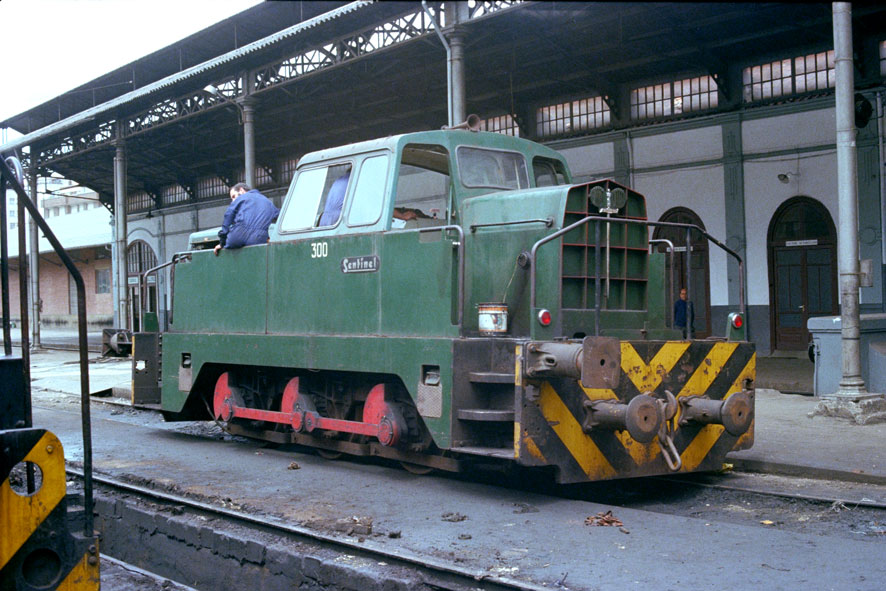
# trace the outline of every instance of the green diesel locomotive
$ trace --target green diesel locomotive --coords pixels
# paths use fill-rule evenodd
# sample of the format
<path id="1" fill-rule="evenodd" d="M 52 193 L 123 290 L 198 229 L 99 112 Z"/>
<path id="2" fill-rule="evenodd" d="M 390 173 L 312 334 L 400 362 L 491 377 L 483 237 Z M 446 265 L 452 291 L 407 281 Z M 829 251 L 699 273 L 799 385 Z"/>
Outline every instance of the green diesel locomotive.
<path id="1" fill-rule="evenodd" d="M 155 394 L 168 420 L 216 417 L 233 433 L 276 442 L 310 445 L 325 455 L 375 455 L 398 460 L 411 470 L 458 470 L 476 460 L 555 468 L 557 482 L 567 483 L 721 468 L 726 453 L 753 444 L 755 349 L 744 337 L 741 310 L 731 315 L 725 337 L 689 341 L 669 325 L 668 293 L 679 287 L 668 281 L 666 254 L 650 252 L 645 197 L 608 179 L 574 185 L 565 159 L 553 149 L 519 138 L 461 128 L 394 136 L 316 152 L 301 158 L 268 244 L 212 253 L 214 231 L 191 235 L 191 249 L 170 261 L 173 292 L 169 329 L 161 334 L 135 335 L 134 389 L 143 400 Z"/>

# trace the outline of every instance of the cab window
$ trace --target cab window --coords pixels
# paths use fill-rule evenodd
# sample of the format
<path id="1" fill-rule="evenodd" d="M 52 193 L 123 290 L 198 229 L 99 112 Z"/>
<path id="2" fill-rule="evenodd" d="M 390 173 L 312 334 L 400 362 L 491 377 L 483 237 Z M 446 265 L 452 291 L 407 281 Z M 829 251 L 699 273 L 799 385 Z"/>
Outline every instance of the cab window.
<path id="1" fill-rule="evenodd" d="M 524 156 L 519 153 L 462 146 L 458 148 L 457 155 L 461 181 L 464 186 L 471 188 L 487 188 L 505 190 L 523 189 L 529 187 L 528 173 Z"/>
<path id="2" fill-rule="evenodd" d="M 535 186 L 542 187 L 566 184 L 566 175 L 565 168 L 560 161 L 548 158 L 540 157 L 533 158 L 533 173 L 535 180 Z"/>
<path id="3" fill-rule="evenodd" d="M 287 198 L 288 204 L 279 223 L 279 231 L 285 233 L 317 227 L 326 227 L 336 225 L 340 217 L 350 178 L 351 168 L 349 162 L 299 171 L 298 176 L 291 190 L 292 194 Z"/>
<path id="4" fill-rule="evenodd" d="M 386 192 L 386 186 L 389 158 L 387 154 L 366 158 L 361 164 L 348 217 L 349 226 L 359 226 L 372 224 L 379 220 L 383 208 Z"/>
<path id="5" fill-rule="evenodd" d="M 450 192 L 449 152 L 444 147 L 436 145 L 411 144 L 404 147 L 398 175 L 392 225 L 392 229 L 420 227 L 431 225 L 443 225 L 447 223 Z"/>

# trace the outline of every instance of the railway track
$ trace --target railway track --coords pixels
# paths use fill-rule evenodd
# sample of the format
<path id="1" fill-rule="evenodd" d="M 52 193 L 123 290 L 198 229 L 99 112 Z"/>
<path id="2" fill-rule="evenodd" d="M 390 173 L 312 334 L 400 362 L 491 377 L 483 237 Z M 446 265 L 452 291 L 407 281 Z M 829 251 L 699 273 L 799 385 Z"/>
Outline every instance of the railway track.
<path id="1" fill-rule="evenodd" d="M 701 488 L 707 488 L 731 492 L 744 493 L 817 503 L 828 504 L 841 503 L 854 506 L 886 511 L 886 486 L 875 487 L 883 493 L 879 500 L 865 497 L 856 492 L 863 487 L 858 486 L 849 494 L 833 492 L 829 495 L 825 492 L 820 494 L 812 493 L 796 493 L 774 488 L 766 489 L 750 484 L 730 484 L 722 482 L 711 482 L 708 475 L 699 475 L 699 478 L 665 477 L 660 477 L 655 480 L 674 482 Z M 774 477 L 786 481 L 792 480 L 788 477 Z"/>
<path id="2" fill-rule="evenodd" d="M 278 563 L 282 555 L 270 550 L 274 545 L 292 547 L 324 564 L 359 564 L 359 569 L 408 581 L 390 589 L 606 589 L 605 581 L 657 581 L 653 564 L 681 565 L 688 580 L 710 580 L 717 567 L 654 553 L 663 540 L 678 536 L 683 547 L 701 553 L 716 537 L 729 560 L 751 560 L 755 567 L 783 578 L 785 590 L 811 571 L 836 588 L 874 588 L 849 581 L 859 569 L 869 576 L 886 539 L 883 487 L 861 483 L 818 482 L 815 490 L 795 479 L 744 473 L 633 479 L 587 485 L 555 486 L 547 473 L 530 482 L 529 475 L 481 470 L 415 478 L 384 459 L 372 458 L 330 462 L 299 446 L 262 446 L 253 441 L 225 436 L 214 423 L 160 424 L 141 411 L 98 409 L 102 440 L 100 459 L 106 465 L 96 489 L 111 501 L 99 499 L 99 525 L 105 516 L 129 518 L 115 513 L 114 500 L 126 498 L 144 508 L 138 524 L 127 529 L 128 546 L 142 545 L 144 556 L 130 556 L 114 547 L 120 541 L 105 537 L 103 552 L 197 589 L 235 588 L 296 589 L 300 586 L 257 585 L 258 571 L 243 567 L 211 577 L 177 576 L 178 561 L 209 563 L 206 548 L 191 559 L 179 559 L 174 554 L 188 555 L 195 538 L 168 531 L 185 550 L 169 552 L 169 540 L 148 537 L 154 518 L 190 518 L 210 533 L 239 528 L 251 539 L 271 538 L 262 569 Z M 845 572 L 811 566 L 798 571 L 793 556 L 823 565 L 831 547 L 847 548 Z M 335 521 L 353 515 L 371 516 L 374 521 L 371 535 L 337 530 Z M 592 527 L 587 518 L 609 510 L 625 527 Z M 328 588 L 374 590 L 378 585 L 332 585 Z M 246 523 L 217 514 L 218 510 L 239 513 Z M 762 550 L 770 544 L 785 550 L 776 556 Z M 460 512 L 466 521 L 448 520 L 448 512 Z M 158 558 L 162 568 L 155 568 L 145 557 Z M 77 458 L 76 443 L 70 443 L 71 454 Z"/>
<path id="3" fill-rule="evenodd" d="M 625 485 L 624 480 L 608 490 L 600 486 L 576 488 L 562 487 L 551 495 L 610 504 L 617 517 L 623 508 L 638 509 L 658 514 L 691 517 L 711 522 L 726 522 L 792 531 L 868 540 L 874 543 L 886 542 L 886 504 L 879 495 L 886 487 L 868 487 L 863 490 L 874 491 L 876 498 L 859 497 L 858 491 L 792 492 L 782 489 L 796 485 L 797 479 L 755 475 L 730 478 L 714 475 L 695 475 L 688 477 L 666 477 L 645 479 Z M 401 581 L 405 576 L 412 582 L 406 588 L 437 589 L 541 590 L 568 586 L 563 579 L 535 582 L 497 575 L 475 568 L 465 568 L 428 554 L 412 554 L 402 549 L 392 550 L 374 542 L 356 523 L 353 532 L 326 533 L 269 515 L 241 510 L 234 506 L 219 506 L 219 500 L 207 500 L 160 490 L 96 474 L 96 491 L 116 497 L 124 496 L 152 506 L 152 512 L 183 515 L 211 521 L 213 530 L 224 532 L 232 528 L 242 530 L 239 535 L 261 539 L 269 535 L 286 546 L 309 548 L 308 553 L 317 552 L 348 558 L 370 567 L 384 565 L 383 570 L 393 569 Z M 155 570 L 153 565 L 124 557 L 148 570 Z M 157 574 L 176 580 L 176 572 L 164 571 Z M 621 498 L 608 498 L 618 488 Z M 81 477 L 77 470 L 68 470 L 72 476 Z M 198 589 L 208 587 L 187 580 Z M 833 487 L 842 483 L 825 483 Z"/>
<path id="4" fill-rule="evenodd" d="M 542 591 L 551 589 L 550 584 L 536 584 L 469 568 L 462 568 L 432 556 L 411 554 L 400 550 L 393 552 L 373 544 L 369 535 L 361 535 L 360 523 L 355 523 L 354 531 L 346 532 L 341 536 L 321 532 L 290 523 L 270 515 L 250 513 L 177 494 L 162 491 L 95 474 L 93 480 L 97 498 L 107 495 L 113 504 L 123 497 L 129 503 L 142 503 L 152 506 L 155 513 L 170 514 L 184 519 L 190 516 L 204 522 L 211 522 L 214 532 L 236 529 L 238 538 L 254 538 L 257 543 L 266 543 L 270 537 L 279 545 L 313 549 L 321 553 L 330 553 L 356 561 L 398 571 L 395 579 L 413 581 L 406 588 L 434 590 Z M 172 572 L 162 564 L 140 564 L 130 559 L 124 559 L 149 573 L 176 581 L 178 573 Z M 78 469 L 67 468 L 68 475 L 79 481 L 83 475 Z M 197 589 L 217 588 L 218 581 L 202 585 L 189 583 Z M 103 546 L 102 550 L 113 557 L 120 549 Z M 337 589 L 334 581 L 318 581 L 326 588 Z M 182 552 L 187 552 L 188 543 L 182 543 Z M 241 586 L 231 584 L 230 588 L 248 588 Z M 115 538 L 103 533 L 105 540 Z M 414 582 L 420 582 L 420 586 L 413 586 Z M 101 501 L 97 505 L 100 514 Z"/>

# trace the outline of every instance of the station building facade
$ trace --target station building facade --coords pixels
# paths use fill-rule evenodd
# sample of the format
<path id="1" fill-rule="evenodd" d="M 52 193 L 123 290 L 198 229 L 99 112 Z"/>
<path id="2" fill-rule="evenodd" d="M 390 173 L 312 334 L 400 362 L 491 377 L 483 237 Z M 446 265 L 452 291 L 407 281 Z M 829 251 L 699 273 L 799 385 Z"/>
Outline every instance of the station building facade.
<path id="1" fill-rule="evenodd" d="M 723 335 L 727 315 L 743 297 L 749 309 L 748 334 L 763 355 L 775 350 L 806 350 L 808 318 L 839 314 L 837 239 L 838 216 L 835 107 L 835 70 L 830 7 L 775 5 L 563 5 L 561 11 L 548 11 L 544 3 L 476 2 L 465 25 L 466 112 L 479 114 L 484 130 L 518 135 L 550 145 L 565 155 L 577 181 L 610 177 L 646 195 L 649 220 L 693 222 L 743 256 L 743 272 L 723 251 L 693 236 L 688 246 L 692 283 L 672 286 L 673 295 L 686 286 L 696 307 L 696 336 Z M 428 121 L 439 122 L 445 96 L 436 77 L 445 68 L 440 45 L 411 43 L 417 37 L 436 38 L 418 5 L 362 5 L 353 3 L 257 41 L 254 52 L 292 37 L 292 50 L 277 48 L 266 58 L 252 58 L 247 46 L 213 56 L 162 87 L 172 89 L 147 108 L 137 105 L 119 130 L 131 130 L 126 150 L 135 155 L 143 148 L 142 170 L 130 164 L 128 175 L 142 178 L 125 191 L 129 280 L 187 247 L 190 233 L 219 226 L 228 201 L 228 187 L 245 179 L 242 138 L 247 107 L 257 123 L 258 166 L 252 171 L 256 187 L 280 205 L 299 158 L 308 151 L 392 133 L 430 128 Z M 886 29 L 879 25 L 880 9 L 862 6 L 864 26 L 856 26 L 856 87 L 860 258 L 873 261 L 874 286 L 861 289 L 861 312 L 883 312 L 886 268 L 883 95 L 886 88 Z M 103 199 L 112 199 L 115 123 L 98 118 L 87 131 L 59 137 L 59 146 L 46 150 L 47 166 L 85 154 L 79 172 L 102 171 L 94 180 L 105 185 Z M 144 304 L 164 318 L 170 297 L 167 274 L 160 273 Z M 664 57 L 650 53 L 640 59 L 618 58 L 647 38 L 670 44 Z M 685 270 L 687 246 L 683 237 L 658 228 L 650 235 L 674 242 L 676 275 Z M 798 39 L 756 18 L 768 9 L 795 20 Z M 575 46 L 579 32 L 604 21 L 626 26 Z M 704 41 L 725 49 L 709 60 L 700 39 L 705 22 L 730 39 Z M 663 17 L 698 16 L 703 20 L 683 27 L 659 27 L 647 17 L 663 11 Z M 525 60 L 507 59 L 500 74 L 487 69 L 492 60 L 509 51 Z M 241 15 L 244 23 L 281 6 L 262 5 Z M 400 98 L 396 113 L 387 112 L 380 89 Z M 395 9 L 409 12 L 374 23 L 372 14 Z M 535 46 L 544 48 L 554 57 L 531 65 Z M 515 35 L 509 50 L 498 40 L 486 30 Z M 227 95 L 210 97 L 199 90 L 207 81 Z M 535 30 L 535 37 L 517 40 L 517 30 Z M 186 117 L 196 122 L 205 114 L 202 124 L 169 125 Z M 179 64 L 188 47 L 187 39 L 177 46 Z M 751 43 L 729 27 L 746 27 Z M 471 3 L 444 3 L 454 13 Z M 532 27 L 538 22 L 551 22 L 547 33 Z M 332 99 L 342 97 L 341 88 L 347 88 L 347 105 Z M 405 103 L 420 95 L 423 108 Z M 180 151 L 183 142 L 200 150 Z M 228 38 L 208 29 L 211 39 Z M 347 60 L 364 64 L 348 70 Z M 816 33 L 799 40 L 803 30 Z"/>
<path id="2" fill-rule="evenodd" d="M 610 130 L 610 114 L 601 98 L 592 96 L 542 104 L 534 110 L 530 137 L 564 153 L 577 182 L 611 177 L 646 195 L 649 220 L 695 223 L 744 257 L 744 285 L 740 287 L 735 260 L 694 234 L 691 240 L 691 298 L 696 306 L 696 336 L 724 335 L 728 312 L 735 311 L 741 289 L 748 309 L 749 333 L 763 355 L 776 350 L 805 351 L 809 343 L 807 318 L 839 314 L 837 251 L 838 210 L 833 50 L 803 55 L 789 55 L 769 63 L 744 67 L 741 105 L 727 112 L 714 112 L 720 97 L 715 81 L 709 76 L 688 77 L 636 88 L 631 93 L 633 128 Z M 883 87 L 860 92 L 874 111 L 858 132 L 859 232 L 861 259 L 871 259 L 878 271 L 884 268 L 883 138 L 882 103 Z M 143 242 L 159 260 L 169 260 L 174 252 L 186 250 L 189 233 L 218 226 L 228 201 L 225 196 L 218 205 L 184 206 L 150 214 L 131 214 L 129 240 Z M 873 287 L 861 288 L 861 313 L 884 311 L 883 271 L 875 273 Z M 675 243 L 676 277 L 685 275 L 685 238 L 661 229 L 649 232 L 653 238 L 668 238 Z M 521 135 L 511 114 L 483 118 L 483 129 Z M 285 190 L 266 177 L 257 184 L 280 206 Z M 215 179 L 205 179 L 206 191 L 226 195 L 227 188 Z M 879 44 L 881 76 L 886 75 L 886 41 Z M 148 199 L 131 195 L 132 212 Z M 168 293 L 162 275 L 159 294 Z M 282 163 L 294 171 L 295 158 Z M 683 285 L 674 285 L 674 299 Z"/>
<path id="3" fill-rule="evenodd" d="M 100 204 L 96 193 L 87 189 L 66 189 L 67 182 L 62 179 L 47 178 L 40 181 L 45 190 L 59 190 L 65 193 L 45 192 L 39 204 L 41 213 L 58 239 L 65 248 L 83 278 L 85 290 L 88 322 L 92 328 L 111 327 L 113 323 L 113 311 L 111 263 L 111 216 L 107 209 Z M 47 328 L 76 326 L 77 312 L 76 284 L 42 232 L 39 242 L 40 269 L 39 288 L 40 294 L 41 326 Z M 13 322 L 17 322 L 20 316 L 19 297 L 19 270 L 17 208 L 17 197 L 11 190 L 7 193 L 10 269 L 9 281 L 10 295 L 10 315 Z"/>

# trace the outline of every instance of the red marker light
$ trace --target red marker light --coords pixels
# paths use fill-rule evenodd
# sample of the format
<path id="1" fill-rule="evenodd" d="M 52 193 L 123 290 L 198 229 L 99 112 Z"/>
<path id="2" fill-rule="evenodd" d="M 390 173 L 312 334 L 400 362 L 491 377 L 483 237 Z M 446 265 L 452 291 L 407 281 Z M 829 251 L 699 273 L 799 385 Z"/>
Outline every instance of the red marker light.
<path id="1" fill-rule="evenodd" d="M 551 313 L 545 309 L 541 309 L 538 314 L 538 320 L 541 325 L 546 327 L 550 325 L 552 320 Z"/>
<path id="2" fill-rule="evenodd" d="M 736 313 L 732 315 L 732 326 L 737 329 L 741 328 L 743 325 L 743 319 L 741 314 Z"/>

